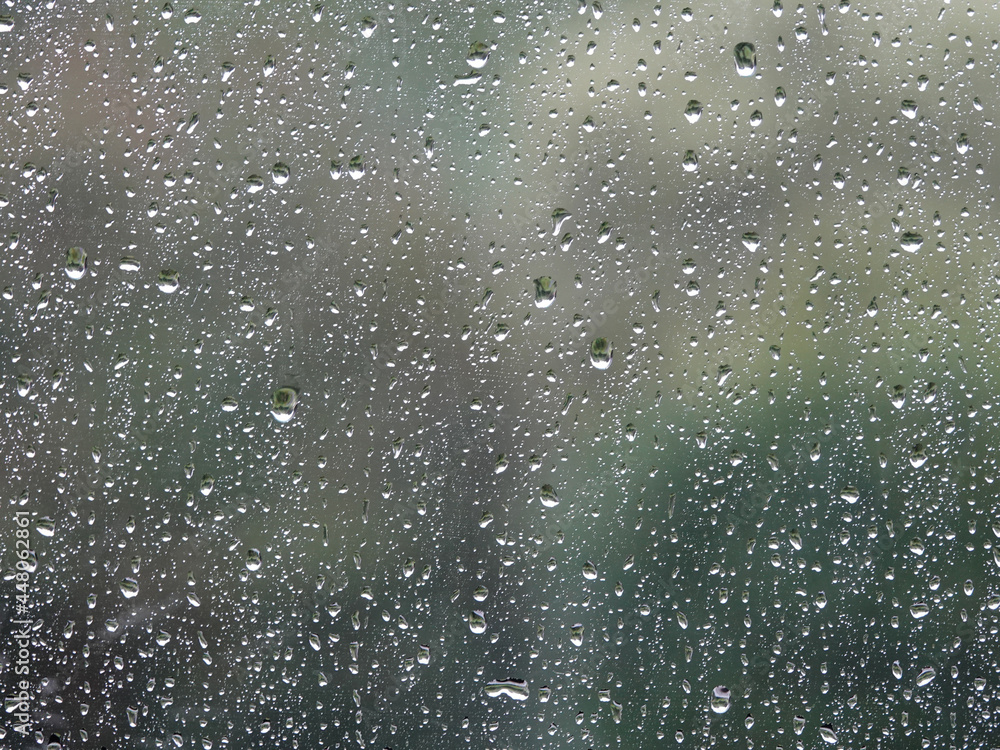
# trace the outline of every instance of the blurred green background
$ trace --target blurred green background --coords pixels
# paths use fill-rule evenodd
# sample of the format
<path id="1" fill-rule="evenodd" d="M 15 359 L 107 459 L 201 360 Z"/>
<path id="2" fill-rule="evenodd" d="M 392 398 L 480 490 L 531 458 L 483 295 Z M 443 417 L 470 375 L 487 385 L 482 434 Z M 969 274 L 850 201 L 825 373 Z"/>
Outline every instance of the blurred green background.
<path id="1" fill-rule="evenodd" d="M 32 738 L 5 727 L 4 747 L 502 747 L 994 747 L 1000 559 L 996 465 L 997 179 L 994 157 L 998 13 L 993 7 L 608 3 L 377 5 L 212 1 L 181 5 L 103 3 L 19 7 L 3 19 L 1 210 L 8 247 L 0 275 L 8 521 L 0 525 L 7 631 L 14 629 L 15 510 L 32 512 Z M 290 421 L 271 415 L 276 388 L 295 388 L 297 404 Z M 740 42 L 755 45 L 756 71 L 739 76 L 733 51 Z M 523 680 L 526 696 L 490 695 L 491 680 Z M 555 301 L 538 306 L 535 279 L 555 281 Z M 606 370 L 590 362 L 597 338 L 613 348 Z M 0 655 L 0 685 L 12 692 L 11 648 Z M 728 711 L 709 706 L 715 687 L 730 692 Z M 68 250 L 84 250 L 87 269 L 67 267 Z"/>

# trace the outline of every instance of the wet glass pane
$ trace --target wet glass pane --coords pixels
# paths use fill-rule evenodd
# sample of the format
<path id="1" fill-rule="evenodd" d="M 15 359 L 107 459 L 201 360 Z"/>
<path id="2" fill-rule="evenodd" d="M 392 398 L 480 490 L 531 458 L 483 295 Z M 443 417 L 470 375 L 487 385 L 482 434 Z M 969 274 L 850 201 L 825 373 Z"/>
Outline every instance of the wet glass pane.
<path id="1" fill-rule="evenodd" d="M 0 745 L 13 748 L 774 747 L 995 748 L 1000 588 L 996 342 L 1000 295 L 995 115 L 1000 12 L 988 5 L 867 4 L 580 2 L 427 4 L 217 0 L 60 3 L 51 0 L 0 8 L 0 228 L 6 247 L 0 273 L 4 481 Z"/>

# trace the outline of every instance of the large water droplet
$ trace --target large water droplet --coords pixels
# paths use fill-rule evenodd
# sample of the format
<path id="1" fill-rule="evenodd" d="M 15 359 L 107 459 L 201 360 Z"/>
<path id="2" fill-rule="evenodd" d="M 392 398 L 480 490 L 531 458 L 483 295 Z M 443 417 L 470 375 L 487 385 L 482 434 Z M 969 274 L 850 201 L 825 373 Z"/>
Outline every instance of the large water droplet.
<path id="1" fill-rule="evenodd" d="M 483 612 L 477 610 L 470 614 L 468 618 L 469 627 L 471 632 L 477 634 L 481 634 L 486 632 L 486 622 Z"/>
<path id="2" fill-rule="evenodd" d="M 179 273 L 170 269 L 163 269 L 160 273 L 157 282 L 157 286 L 161 292 L 169 294 L 176 292 L 179 287 Z"/>
<path id="3" fill-rule="evenodd" d="M 272 396 L 271 414 L 275 420 L 281 423 L 287 423 L 292 419 L 299 400 L 299 395 L 297 389 L 290 387 L 282 387 L 275 390 Z"/>
<path id="4" fill-rule="evenodd" d="M 546 484 L 541 487 L 540 492 L 540 501 L 543 506 L 547 508 L 552 508 L 559 505 L 560 499 L 552 485 Z"/>
<path id="5" fill-rule="evenodd" d="M 505 680 L 493 680 L 488 683 L 485 688 L 485 692 L 488 697 L 498 697 L 505 696 L 517 701 L 525 701 L 529 696 L 529 690 L 525 681 L 514 679 L 509 679 Z"/>
<path id="6" fill-rule="evenodd" d="M 67 250 L 65 271 L 67 276 L 73 280 L 80 280 L 85 276 L 87 268 L 87 253 L 82 247 L 72 247 Z"/>
<path id="7" fill-rule="evenodd" d="M 282 162 L 278 162 L 272 167 L 271 174 L 273 182 L 277 185 L 284 185 L 289 181 L 290 175 L 290 170 L 288 166 Z"/>
<path id="8" fill-rule="evenodd" d="M 900 237 L 900 247 L 905 251 L 911 253 L 915 253 L 922 247 L 923 241 L 922 235 L 912 232 L 904 232 Z"/>
<path id="9" fill-rule="evenodd" d="M 756 61 L 755 48 L 753 43 L 743 42 L 736 45 L 734 52 L 735 65 L 737 72 L 741 77 L 748 77 L 754 75 L 756 71 Z"/>
<path id="10" fill-rule="evenodd" d="M 248 550 L 246 563 L 245 564 L 247 569 L 252 572 L 260 569 L 262 564 L 261 554 L 260 549 L 252 548 Z"/>
<path id="11" fill-rule="evenodd" d="M 699 120 L 702 114 L 703 108 L 701 103 L 697 100 L 692 99 L 688 103 L 684 113 L 685 116 L 688 121 L 693 124 Z"/>
<path id="12" fill-rule="evenodd" d="M 831 726 L 827 725 L 820 726 L 820 735 L 823 740 L 829 744 L 836 744 L 837 740 L 837 735 Z"/>
<path id="13" fill-rule="evenodd" d="M 478 41 L 472 44 L 466 57 L 466 61 L 469 66 L 475 69 L 482 69 L 486 64 L 490 54 L 490 46 Z"/>
<path id="14" fill-rule="evenodd" d="M 917 686 L 924 686 L 930 683 L 936 676 L 936 670 L 932 667 L 926 667 L 917 675 L 916 680 Z"/>
<path id="15" fill-rule="evenodd" d="M 120 584 L 120 589 L 124 597 L 128 599 L 134 598 L 138 595 L 139 589 L 138 582 L 131 578 L 125 578 Z"/>
<path id="16" fill-rule="evenodd" d="M 601 336 L 593 341 L 590 350 L 590 359 L 591 363 L 595 368 L 603 370 L 607 369 L 611 366 L 613 357 L 613 345 Z"/>
<path id="17" fill-rule="evenodd" d="M 547 308 L 556 300 L 556 281 L 548 276 L 542 276 L 534 280 L 535 294 L 535 305 L 539 308 Z"/>
<path id="18" fill-rule="evenodd" d="M 718 686 L 713 689 L 712 696 L 710 700 L 710 707 L 713 712 L 719 714 L 725 713 L 730 709 L 731 696 L 731 692 L 726 686 Z"/>

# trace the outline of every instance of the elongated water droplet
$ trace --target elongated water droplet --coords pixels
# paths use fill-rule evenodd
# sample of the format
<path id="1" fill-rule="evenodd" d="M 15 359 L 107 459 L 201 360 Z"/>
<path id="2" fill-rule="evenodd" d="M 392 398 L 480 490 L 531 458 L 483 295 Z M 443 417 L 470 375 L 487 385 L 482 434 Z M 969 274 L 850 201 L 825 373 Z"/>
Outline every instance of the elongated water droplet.
<path id="1" fill-rule="evenodd" d="M 529 697 L 530 692 L 525 681 L 514 679 L 509 679 L 505 680 L 493 680 L 488 683 L 485 688 L 485 694 L 489 697 L 494 698 L 504 696 L 517 701 L 524 701 Z"/>
<path id="2" fill-rule="evenodd" d="M 936 670 L 932 667 L 926 667 L 917 675 L 916 680 L 917 686 L 925 686 L 935 679 L 936 675 Z"/>

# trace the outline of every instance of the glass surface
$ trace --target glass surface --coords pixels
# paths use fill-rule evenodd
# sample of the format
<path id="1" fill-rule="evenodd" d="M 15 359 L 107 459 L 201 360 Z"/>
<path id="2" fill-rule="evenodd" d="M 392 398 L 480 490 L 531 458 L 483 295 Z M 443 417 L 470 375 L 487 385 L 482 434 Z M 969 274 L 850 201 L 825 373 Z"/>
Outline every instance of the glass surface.
<path id="1" fill-rule="evenodd" d="M 8 3 L 0 11 L 0 229 L 7 245 L 0 268 L 4 486 L 0 746 L 12 748 L 927 748 L 1000 748 L 997 713 L 1000 587 L 996 329 L 1000 315 L 996 134 L 999 11 L 988 4 L 720 3 L 588 2 L 441 4 L 237 1 Z"/>

